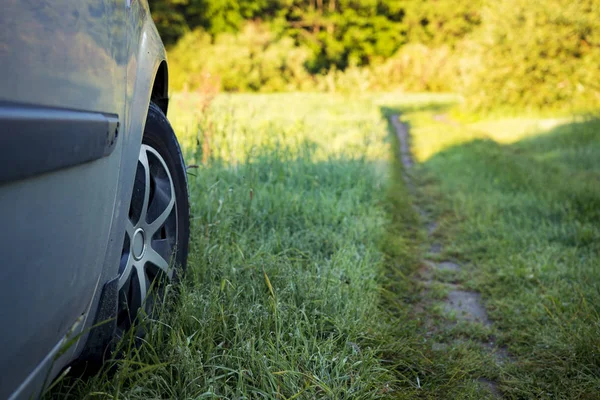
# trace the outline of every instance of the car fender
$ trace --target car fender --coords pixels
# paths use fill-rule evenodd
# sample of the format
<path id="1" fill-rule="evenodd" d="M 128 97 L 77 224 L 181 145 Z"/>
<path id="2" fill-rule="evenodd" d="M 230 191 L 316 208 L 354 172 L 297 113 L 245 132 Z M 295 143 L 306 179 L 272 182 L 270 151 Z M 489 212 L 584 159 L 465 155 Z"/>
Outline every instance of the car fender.
<path id="1" fill-rule="evenodd" d="M 166 73 L 166 53 L 160 36 L 151 18 L 146 1 L 134 1 L 131 6 L 128 24 L 130 55 L 127 63 L 126 110 L 124 124 L 123 147 L 117 195 L 108 247 L 103 270 L 102 285 L 95 295 L 87 317 L 84 332 L 78 344 L 75 356 L 83 360 L 102 361 L 93 359 L 101 355 L 111 340 L 115 330 L 118 293 L 118 270 L 125 233 L 125 223 L 128 215 L 140 148 L 148 110 L 152 95 L 155 79 L 160 69 Z M 166 105 L 168 85 L 163 85 L 164 92 L 158 94 Z"/>

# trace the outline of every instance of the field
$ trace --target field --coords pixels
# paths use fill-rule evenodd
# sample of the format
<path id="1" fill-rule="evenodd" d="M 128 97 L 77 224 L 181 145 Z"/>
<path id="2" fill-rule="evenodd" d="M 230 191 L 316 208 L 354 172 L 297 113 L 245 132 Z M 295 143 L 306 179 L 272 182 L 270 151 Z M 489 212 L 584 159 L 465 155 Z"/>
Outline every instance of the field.
<path id="1" fill-rule="evenodd" d="M 474 368 L 494 375 L 505 398 L 597 398 L 600 385 L 600 269 L 600 122 L 588 116 L 556 119 L 516 118 L 460 124 L 446 119 L 443 105 L 423 110 L 408 111 L 403 115 L 412 128 L 413 151 L 419 162 L 416 173 L 422 201 L 440 224 L 433 237 L 444 245 L 437 258 L 453 260 L 465 266 L 459 274 L 447 274 L 439 280 L 456 283 L 481 294 L 492 324 L 484 329 L 471 325 L 455 329 L 445 341 L 452 344 L 478 336 L 485 342 L 492 338 L 505 353 L 505 360 L 498 365 Z M 450 351 L 467 365 L 477 352 L 461 353 L 458 346 Z M 437 295 L 442 297 L 445 289 L 442 285 Z"/>
<path id="2" fill-rule="evenodd" d="M 160 398 L 384 398 L 396 385 L 391 362 L 383 360 L 382 353 L 400 351 L 406 345 L 393 339 L 390 315 L 380 305 L 381 283 L 386 258 L 379 246 L 388 220 L 383 200 L 386 194 L 391 150 L 386 124 L 378 108 L 367 100 L 354 100 L 316 95 L 224 96 L 216 98 L 207 111 L 204 98 L 176 94 L 172 101 L 170 115 L 183 145 L 188 164 L 200 166 L 188 172 L 192 213 L 192 238 L 187 277 L 181 288 L 181 300 L 174 310 L 163 315 L 163 321 L 146 321 L 151 331 L 139 349 L 129 348 L 124 360 L 115 361 L 117 371 L 55 388 L 55 397 Z"/>
<path id="3" fill-rule="evenodd" d="M 169 114 L 183 146 L 189 169 L 192 237 L 187 276 L 178 289 L 181 300 L 163 310 L 161 318 L 144 320 L 150 332 L 139 347 L 126 340 L 122 343 L 123 358 L 110 361 L 100 375 L 83 380 L 67 376 L 48 395 L 55 398 L 192 399 L 208 398 L 255 399 L 493 398 L 501 393 L 505 398 L 594 398 L 600 386 L 600 269 L 600 123 L 590 118 L 539 119 L 535 117 L 461 122 L 447 112 L 456 99 L 453 95 L 366 95 L 354 97 L 320 94 L 220 95 L 213 99 L 183 93 L 173 96 Z M 480 293 L 492 326 L 452 322 L 455 317 L 444 312 L 443 303 L 450 283 Z M 396 137 L 386 118 L 399 112 L 410 127 L 412 152 L 418 164 L 408 173 L 412 186 L 405 186 Z M 462 263 L 462 272 L 435 277 L 437 284 L 426 289 L 418 276 L 425 258 Z M 439 221 L 433 235 L 426 235 L 427 218 Z M 427 254 L 432 241 L 442 244 L 438 255 Z M 499 363 L 493 353 L 501 348 L 507 358 Z M 494 351 L 482 344 L 494 338 Z"/>

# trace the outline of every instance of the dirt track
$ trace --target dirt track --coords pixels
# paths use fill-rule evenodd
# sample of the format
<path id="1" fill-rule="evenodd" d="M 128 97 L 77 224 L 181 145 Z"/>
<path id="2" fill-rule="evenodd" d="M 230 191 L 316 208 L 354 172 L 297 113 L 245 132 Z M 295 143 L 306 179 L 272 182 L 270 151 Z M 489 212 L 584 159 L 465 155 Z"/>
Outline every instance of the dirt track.
<path id="1" fill-rule="evenodd" d="M 432 351 L 445 351 L 449 344 L 436 342 L 436 336 L 441 336 L 452 329 L 459 322 L 467 322 L 484 326 L 490 327 L 494 324 L 489 318 L 480 293 L 464 288 L 462 281 L 449 282 L 439 279 L 440 272 L 449 271 L 459 274 L 464 267 L 450 260 L 439 261 L 439 257 L 442 252 L 442 244 L 436 241 L 434 235 L 437 229 L 438 225 L 417 202 L 413 205 L 424 223 L 429 241 L 431 245 L 427 253 L 422 260 L 422 266 L 417 277 L 424 288 L 420 302 L 415 307 L 415 313 L 421 320 L 425 321 L 426 335 L 432 339 Z M 416 194 L 417 189 L 411 177 L 411 171 L 414 165 L 410 147 L 410 136 L 408 126 L 401 121 L 397 114 L 390 118 L 400 144 L 400 157 L 404 170 L 403 175 L 407 185 L 412 194 Z M 432 300 L 428 293 L 433 285 L 444 287 L 447 291 L 447 295 L 443 301 L 443 309 L 448 318 L 443 321 L 435 320 L 426 311 Z M 489 350 L 497 364 L 501 364 L 507 361 L 509 357 L 505 349 L 498 347 L 493 336 L 489 342 L 481 344 Z M 481 383 L 488 386 L 491 393 L 497 398 L 503 398 L 496 382 L 485 379 L 480 379 Z"/>

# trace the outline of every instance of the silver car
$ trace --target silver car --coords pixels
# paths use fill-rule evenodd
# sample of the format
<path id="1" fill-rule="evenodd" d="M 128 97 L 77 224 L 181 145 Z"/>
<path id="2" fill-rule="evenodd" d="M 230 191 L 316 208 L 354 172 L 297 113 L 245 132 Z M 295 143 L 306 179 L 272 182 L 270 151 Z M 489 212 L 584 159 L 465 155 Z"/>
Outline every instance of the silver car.
<path id="1" fill-rule="evenodd" d="M 1 261 L 0 284 L 0 398 L 36 398 L 61 370 L 73 362 L 101 362 L 109 343 L 132 326 L 143 307 L 149 308 L 147 298 L 152 282 L 168 282 L 185 269 L 189 234 L 189 211 L 185 168 L 179 144 L 166 117 L 168 102 L 168 68 L 163 45 L 150 15 L 147 0 L 3 0 L 0 15 L 0 244 Z"/>

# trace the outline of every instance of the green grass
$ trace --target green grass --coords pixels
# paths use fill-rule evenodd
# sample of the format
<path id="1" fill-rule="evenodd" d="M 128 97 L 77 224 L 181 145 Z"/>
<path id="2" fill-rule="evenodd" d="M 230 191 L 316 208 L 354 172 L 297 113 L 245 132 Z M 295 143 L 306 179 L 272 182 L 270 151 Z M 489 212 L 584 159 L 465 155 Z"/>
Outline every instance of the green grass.
<path id="1" fill-rule="evenodd" d="M 394 314 L 383 306 L 383 296 L 395 303 L 396 295 L 381 296 L 408 286 L 393 286 L 387 276 L 388 266 L 410 250 L 410 241 L 387 240 L 386 231 L 404 226 L 397 220 L 391 228 L 387 202 L 392 147 L 385 122 L 378 107 L 368 100 L 318 95 L 247 96 L 218 96 L 204 117 L 197 112 L 201 99 L 175 95 L 170 112 L 189 164 L 200 164 L 198 169 L 190 170 L 189 182 L 192 217 L 192 233 L 187 275 L 182 285 L 180 302 L 159 320 L 145 320 L 149 332 L 139 349 L 125 341 L 125 358 L 109 362 L 103 374 L 87 379 L 66 378 L 51 394 L 58 398 L 194 399 L 205 398 L 301 398 L 361 399 L 389 398 L 402 384 L 396 371 L 403 371 L 417 385 L 410 371 L 412 331 L 397 325 Z M 394 251 L 392 257 L 385 253 L 386 246 Z"/>
<path id="2" fill-rule="evenodd" d="M 180 300 L 157 319 L 143 321 L 150 331 L 140 347 L 123 341 L 124 358 L 112 360 L 98 376 L 86 379 L 68 376 L 56 385 L 49 397 L 61 398 L 182 399 L 219 398 L 315 399 L 440 398 L 479 399 L 494 397 L 486 382 L 496 382 L 506 398 L 596 398 L 600 384 L 600 268 L 600 123 L 594 120 L 518 118 L 488 120 L 475 118 L 455 122 L 449 117 L 455 96 L 389 94 L 348 97 L 321 94 L 219 95 L 204 114 L 205 102 L 196 95 L 178 94 L 173 97 L 170 113 L 188 163 L 200 166 L 189 173 L 192 236 L 187 275 L 180 289 Z M 481 293 L 494 326 L 458 322 L 442 307 L 451 281 Z M 462 272 L 437 272 L 435 285 L 425 292 L 417 276 L 430 246 L 414 202 L 440 222 L 432 240 L 443 242 L 443 253 L 431 258 L 461 262 Z M 418 163 L 411 175 L 417 190 L 412 194 L 405 185 L 394 133 L 385 118 L 400 110 L 412 131 L 411 147 Z M 498 365 L 484 343 L 492 337 L 510 353 L 510 360 Z"/>
<path id="3" fill-rule="evenodd" d="M 414 152 L 421 162 L 417 174 L 422 183 L 421 197 L 441 222 L 441 237 L 445 244 L 445 257 L 459 259 L 466 265 L 465 284 L 483 295 L 499 343 L 507 348 L 514 360 L 500 369 L 497 381 L 506 398 L 597 398 L 600 385 L 600 182 L 600 124 L 599 120 L 582 118 L 553 120 L 511 119 L 479 122 L 466 125 L 454 125 L 434 120 L 435 112 L 422 110 L 405 112 L 404 117 L 412 126 Z"/>

